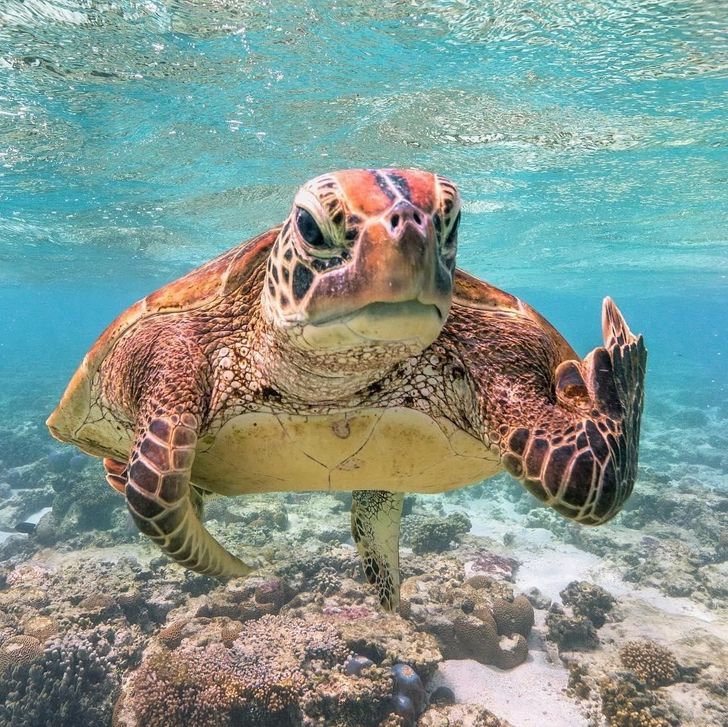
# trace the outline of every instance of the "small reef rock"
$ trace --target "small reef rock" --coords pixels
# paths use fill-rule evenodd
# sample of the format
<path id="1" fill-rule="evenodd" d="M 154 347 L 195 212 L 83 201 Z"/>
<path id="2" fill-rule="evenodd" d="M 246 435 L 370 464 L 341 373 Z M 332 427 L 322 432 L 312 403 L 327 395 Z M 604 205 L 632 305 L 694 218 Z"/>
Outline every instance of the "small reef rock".
<path id="1" fill-rule="evenodd" d="M 436 706 L 427 711 L 419 720 L 418 727 L 514 727 L 510 723 L 500 719 L 483 706 L 470 704 L 459 704 L 446 706 Z"/>
<path id="2" fill-rule="evenodd" d="M 574 651 L 594 649 L 600 644 L 597 630 L 605 624 L 608 615 L 616 600 L 603 587 L 584 581 L 573 581 L 559 594 L 568 611 L 558 604 L 551 604 L 546 620 L 549 638 L 557 645 L 560 651 Z"/>
<path id="3" fill-rule="evenodd" d="M 570 606 L 576 615 L 589 619 L 596 629 L 604 625 L 608 614 L 612 609 L 615 603 L 614 597 L 602 587 L 586 581 L 572 581 L 560 594 L 562 601 L 566 606 Z"/>
<path id="4" fill-rule="evenodd" d="M 412 514 L 404 518 L 402 524 L 402 545 L 410 547 L 415 554 L 433 553 L 440 553 L 450 548 L 451 544 L 469 531 L 473 525 L 467 516 L 459 512 L 444 516 Z"/>

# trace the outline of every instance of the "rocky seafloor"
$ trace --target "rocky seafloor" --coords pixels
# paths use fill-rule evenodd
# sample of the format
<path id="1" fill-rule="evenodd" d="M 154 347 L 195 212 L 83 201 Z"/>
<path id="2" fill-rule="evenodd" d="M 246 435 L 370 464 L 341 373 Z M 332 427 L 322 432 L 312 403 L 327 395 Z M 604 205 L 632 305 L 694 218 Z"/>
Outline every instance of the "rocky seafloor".
<path id="1" fill-rule="evenodd" d="M 677 392 L 647 416 L 642 443 L 642 463 L 636 489 L 624 512 L 607 526 L 586 530 L 543 508 L 505 476 L 445 495 L 407 497 L 402 528 L 402 602 L 399 615 L 382 612 L 364 579 L 349 533 L 350 494 L 282 494 L 212 499 L 206 509 L 207 526 L 225 545 L 258 567 L 252 576 L 224 583 L 188 572 L 171 563 L 135 532 L 120 497 L 105 484 L 99 462 L 49 441 L 41 423 L 18 421 L 0 432 L 0 720 L 0 725 L 149 727 L 251 725 L 402 726 L 567 726 L 652 727 L 728 724 L 728 439 L 723 425 L 728 413 Z M 20 525 L 28 534 L 13 530 L 39 511 L 39 521 Z"/>

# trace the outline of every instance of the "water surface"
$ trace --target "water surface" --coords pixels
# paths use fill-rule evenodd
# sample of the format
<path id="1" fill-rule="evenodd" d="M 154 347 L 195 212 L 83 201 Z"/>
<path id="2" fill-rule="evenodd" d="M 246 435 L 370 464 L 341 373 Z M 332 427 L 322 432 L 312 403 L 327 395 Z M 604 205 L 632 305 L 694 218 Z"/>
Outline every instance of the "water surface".
<path id="1" fill-rule="evenodd" d="M 251 235 L 281 221 L 299 184 L 320 172 L 350 166 L 411 166 L 435 170 L 456 180 L 465 199 L 459 263 L 468 270 L 527 299 L 555 323 L 583 354 L 599 341 L 599 302 L 606 293 L 616 298 L 634 329 L 645 333 L 650 353 L 647 428 L 655 403 L 672 396 L 715 417 L 727 415 L 725 325 L 728 315 L 726 234 L 726 10 L 721 2 L 467 2 L 299 3 L 166 0 L 7 0 L 0 9 L 0 371 L 4 387 L 0 408 L 10 420 L 42 419 L 90 344 L 110 319 L 134 300 Z"/>

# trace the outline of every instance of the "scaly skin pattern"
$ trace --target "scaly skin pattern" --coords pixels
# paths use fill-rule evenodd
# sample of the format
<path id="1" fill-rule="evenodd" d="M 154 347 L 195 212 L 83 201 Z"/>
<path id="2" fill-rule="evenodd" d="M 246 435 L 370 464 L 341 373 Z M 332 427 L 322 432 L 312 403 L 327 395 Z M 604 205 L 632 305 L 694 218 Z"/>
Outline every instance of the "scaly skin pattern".
<path id="1" fill-rule="evenodd" d="M 399 604 L 399 530 L 404 494 L 385 491 L 369 490 L 367 491 L 354 491 L 351 518 L 352 535 L 362 559 L 364 573 L 368 580 L 377 590 L 381 604 L 386 610 L 395 611 Z"/>
<path id="2" fill-rule="evenodd" d="M 604 344 L 582 360 L 544 318 L 517 299 L 454 268 L 460 203 L 455 185 L 436 175 L 408 170 L 350 170 L 321 176 L 303 186 L 285 223 L 149 296 L 118 319 L 90 353 L 49 422 L 52 434 L 104 459 L 110 485 L 125 493 L 135 524 L 171 557 L 195 571 L 221 576 L 245 575 L 250 569 L 215 542 L 198 520 L 193 479 L 194 458 L 202 440 L 212 441 L 228 422 L 249 412 L 313 417 L 365 410 L 403 409 L 446 420 L 481 443 L 535 496 L 565 516 L 585 524 L 599 524 L 616 515 L 631 492 L 635 477 L 646 355 L 642 339 L 632 335 L 615 305 L 607 298 L 602 316 Z M 376 586 L 383 607 L 393 609 L 398 603 L 398 539 L 402 494 L 389 491 L 386 482 L 364 482 L 354 493 L 351 528 L 369 580 Z"/>

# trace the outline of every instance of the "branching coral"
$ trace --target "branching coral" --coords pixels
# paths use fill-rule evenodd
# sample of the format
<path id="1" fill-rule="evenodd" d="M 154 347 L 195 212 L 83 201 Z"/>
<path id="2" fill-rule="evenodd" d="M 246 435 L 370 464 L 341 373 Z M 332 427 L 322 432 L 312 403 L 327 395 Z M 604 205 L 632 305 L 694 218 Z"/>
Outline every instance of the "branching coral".
<path id="1" fill-rule="evenodd" d="M 360 674 L 349 674 L 345 668 L 352 653 L 334 626 L 320 619 L 303 619 L 279 615 L 246 622 L 232 631 L 230 619 L 190 619 L 184 628 L 185 640 L 175 648 L 167 648 L 176 640 L 167 638 L 153 645 L 143 663 L 131 676 L 115 712 L 115 726 L 154 725 L 158 727 L 231 727 L 238 724 L 253 724 L 257 727 L 287 727 L 301 724 L 304 717 L 322 720 L 327 724 L 358 726 L 378 724 L 390 708 L 392 676 L 390 671 L 373 665 Z"/>
<path id="2" fill-rule="evenodd" d="M 670 727 L 678 723 L 651 692 L 647 691 L 644 684 L 636 680 L 630 672 L 617 672 L 606 677 L 600 681 L 599 685 L 602 707 L 602 713 L 606 716 L 608 727 Z"/>
<path id="3" fill-rule="evenodd" d="M 107 724 L 113 699 L 119 686 L 117 668 L 122 667 L 133 655 L 126 645 L 120 647 L 109 639 L 117 640 L 113 634 L 93 630 L 88 632 L 69 632 L 49 640 L 44 650 L 37 640 L 29 636 L 13 637 L 2 644 L 3 651 L 11 644 L 24 643 L 23 661 L 16 660 L 12 669 L 6 669 L 4 678 L 0 680 L 0 724 L 28 727 L 74 727 L 78 725 Z"/>
<path id="4" fill-rule="evenodd" d="M 628 668 L 650 687 L 658 687 L 674 683 L 678 679 L 679 669 L 677 661 L 671 651 L 651 641 L 633 641 L 626 644 L 620 651 L 620 658 L 623 665 Z"/>

